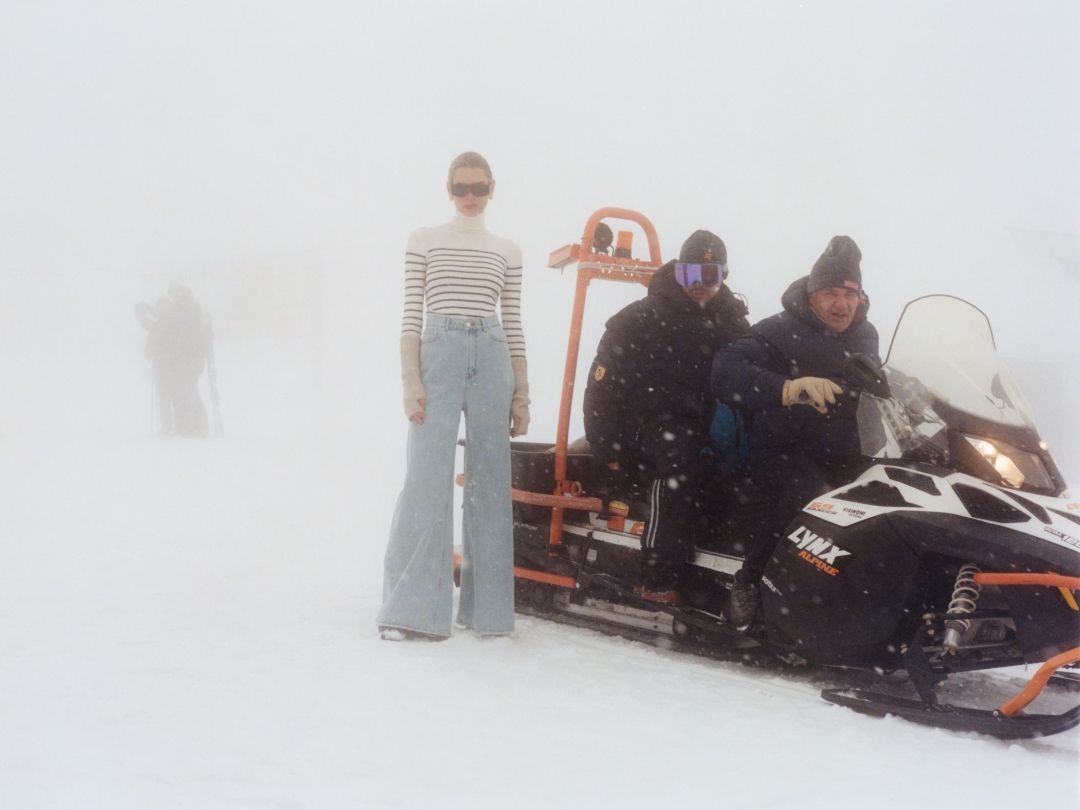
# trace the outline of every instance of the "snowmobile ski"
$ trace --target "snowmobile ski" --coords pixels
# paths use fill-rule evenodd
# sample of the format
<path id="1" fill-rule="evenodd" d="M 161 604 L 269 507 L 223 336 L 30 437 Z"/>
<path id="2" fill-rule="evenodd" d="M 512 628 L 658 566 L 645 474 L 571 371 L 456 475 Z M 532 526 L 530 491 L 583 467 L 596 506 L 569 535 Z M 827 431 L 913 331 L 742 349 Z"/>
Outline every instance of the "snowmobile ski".
<path id="1" fill-rule="evenodd" d="M 821 695 L 827 702 L 851 709 L 862 714 L 879 717 L 894 715 L 915 723 L 956 731 L 976 732 L 1003 739 L 1027 739 L 1053 735 L 1070 729 L 1080 724 L 1080 705 L 1058 715 L 1038 714 L 1022 714 L 1010 717 L 997 710 L 982 710 L 945 704 L 931 705 L 919 700 L 894 696 L 865 690 L 835 688 L 822 690 Z"/>

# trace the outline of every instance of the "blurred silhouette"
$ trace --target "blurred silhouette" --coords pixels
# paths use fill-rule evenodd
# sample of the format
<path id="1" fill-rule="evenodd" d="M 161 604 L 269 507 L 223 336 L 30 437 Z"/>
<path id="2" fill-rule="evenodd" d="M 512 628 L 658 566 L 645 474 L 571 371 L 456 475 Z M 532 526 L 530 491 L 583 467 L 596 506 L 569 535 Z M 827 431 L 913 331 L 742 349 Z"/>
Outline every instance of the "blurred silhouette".
<path id="1" fill-rule="evenodd" d="M 172 285 L 167 295 L 151 305 L 141 301 L 135 305 L 135 315 L 148 333 L 145 351 L 152 364 L 154 385 L 157 395 L 159 434 L 187 437 L 207 437 L 209 432 L 207 411 L 199 392 L 199 383 L 204 367 L 209 372 L 216 435 L 222 435 L 215 369 L 213 363 L 213 334 L 210 317 L 197 302 L 190 288 L 182 285 Z"/>

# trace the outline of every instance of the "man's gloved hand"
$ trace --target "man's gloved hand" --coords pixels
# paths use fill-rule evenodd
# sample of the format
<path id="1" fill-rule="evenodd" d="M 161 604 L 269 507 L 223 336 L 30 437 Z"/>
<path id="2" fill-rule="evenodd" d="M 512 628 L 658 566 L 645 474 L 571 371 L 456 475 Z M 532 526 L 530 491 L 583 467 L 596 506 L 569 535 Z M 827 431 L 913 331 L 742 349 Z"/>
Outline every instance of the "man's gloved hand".
<path id="1" fill-rule="evenodd" d="M 511 406 L 511 424 L 510 437 L 524 436 L 527 432 L 530 420 L 529 403 L 529 388 L 527 374 L 527 363 L 525 357 L 512 357 L 511 362 L 515 380 L 514 391 Z"/>
<path id="2" fill-rule="evenodd" d="M 416 424 L 423 424 L 425 415 L 426 395 L 421 379 L 420 364 L 420 336 L 412 334 L 402 335 L 400 342 L 401 364 L 401 375 L 403 387 L 403 403 L 405 414 L 410 421 Z"/>
<path id="3" fill-rule="evenodd" d="M 785 381 L 782 396 L 782 404 L 787 407 L 799 404 L 810 405 L 823 414 L 827 413 L 829 404 L 836 404 L 836 396 L 842 393 L 841 387 L 830 379 L 816 377 L 802 377 Z"/>

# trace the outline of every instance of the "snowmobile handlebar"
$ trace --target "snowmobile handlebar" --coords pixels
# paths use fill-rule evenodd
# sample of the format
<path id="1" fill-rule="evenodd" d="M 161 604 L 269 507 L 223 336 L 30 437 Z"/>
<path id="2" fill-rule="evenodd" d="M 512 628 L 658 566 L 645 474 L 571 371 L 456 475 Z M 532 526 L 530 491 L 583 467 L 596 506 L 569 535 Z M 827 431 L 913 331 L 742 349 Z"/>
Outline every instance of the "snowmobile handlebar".
<path id="1" fill-rule="evenodd" d="M 838 404 L 842 399 L 856 400 L 863 391 L 880 398 L 887 399 L 892 395 L 887 377 L 881 364 L 871 356 L 863 353 L 853 353 L 846 356 L 843 365 L 843 380 L 832 380 L 842 389 L 838 395 Z M 811 399 L 804 390 L 798 397 L 799 404 L 811 405 Z"/>
<path id="2" fill-rule="evenodd" d="M 891 392 L 888 379 L 881 363 L 865 353 L 854 353 L 847 356 L 844 365 L 844 377 L 856 387 L 878 397 L 887 398 L 891 397 Z"/>

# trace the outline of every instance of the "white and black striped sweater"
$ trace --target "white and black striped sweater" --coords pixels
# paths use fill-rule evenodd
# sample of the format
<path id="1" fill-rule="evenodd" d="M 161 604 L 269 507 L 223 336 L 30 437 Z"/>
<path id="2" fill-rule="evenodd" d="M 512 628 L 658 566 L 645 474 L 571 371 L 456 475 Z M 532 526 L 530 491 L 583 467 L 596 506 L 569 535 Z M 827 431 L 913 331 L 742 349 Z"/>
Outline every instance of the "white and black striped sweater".
<path id="1" fill-rule="evenodd" d="M 425 305 L 428 313 L 459 317 L 484 317 L 494 314 L 496 304 L 500 304 L 500 317 L 511 357 L 526 357 L 520 312 L 522 261 L 520 249 L 513 241 L 493 235 L 485 228 L 482 215 L 468 217 L 460 216 L 442 226 L 421 228 L 413 232 L 408 239 L 405 262 L 405 296 L 402 335 L 422 333 Z"/>

